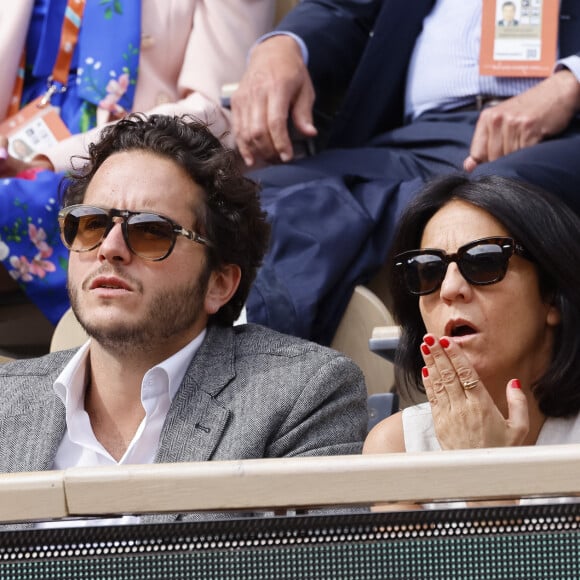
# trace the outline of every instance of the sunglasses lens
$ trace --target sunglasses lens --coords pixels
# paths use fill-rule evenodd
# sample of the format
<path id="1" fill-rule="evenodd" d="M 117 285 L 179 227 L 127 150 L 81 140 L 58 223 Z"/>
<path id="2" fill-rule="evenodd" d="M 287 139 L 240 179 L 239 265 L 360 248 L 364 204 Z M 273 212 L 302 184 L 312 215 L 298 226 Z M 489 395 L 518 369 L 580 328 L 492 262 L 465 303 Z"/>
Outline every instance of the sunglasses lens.
<path id="1" fill-rule="evenodd" d="M 65 245 L 70 249 L 74 251 L 86 251 L 92 249 L 98 245 L 104 236 L 106 231 L 108 220 L 107 214 L 97 208 L 87 207 L 78 207 L 67 213 L 63 219 L 60 219 L 62 238 Z"/>
<path id="2" fill-rule="evenodd" d="M 459 262 L 460 268 L 464 276 L 471 282 L 475 284 L 488 284 L 496 282 L 502 279 L 505 275 L 507 268 L 509 256 L 505 254 L 501 246 L 497 244 L 481 244 L 468 249 L 461 257 Z"/>
<path id="3" fill-rule="evenodd" d="M 447 267 L 450 262 L 456 262 L 461 274 L 470 284 L 477 285 L 493 284 L 502 280 L 505 276 L 511 256 L 516 252 L 523 255 L 524 250 L 515 244 L 512 238 L 504 237 L 496 237 L 477 240 L 458 249 L 457 254 L 448 254 L 442 250 L 414 250 L 398 255 L 395 265 L 403 275 L 407 290 L 412 294 L 421 295 L 429 294 L 437 290 L 441 285 L 446 275 Z"/>
<path id="4" fill-rule="evenodd" d="M 173 230 L 173 225 L 163 217 L 155 214 L 140 213 L 130 217 L 127 224 L 128 241 L 134 253 L 143 258 L 155 260 L 161 259 L 167 256 L 173 247 L 175 240 L 175 234 Z"/>
<path id="5" fill-rule="evenodd" d="M 437 289 L 445 276 L 446 264 L 439 255 L 424 253 L 409 258 L 404 261 L 405 269 L 405 281 L 408 289 L 411 293 L 421 295 L 431 293 Z"/>

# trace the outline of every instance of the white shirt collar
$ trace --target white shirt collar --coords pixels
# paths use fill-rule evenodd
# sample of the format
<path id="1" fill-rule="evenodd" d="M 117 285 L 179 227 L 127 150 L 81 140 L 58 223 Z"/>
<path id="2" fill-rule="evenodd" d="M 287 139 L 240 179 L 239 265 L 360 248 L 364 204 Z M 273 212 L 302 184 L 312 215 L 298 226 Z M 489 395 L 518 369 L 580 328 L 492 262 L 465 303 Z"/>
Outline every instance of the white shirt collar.
<path id="1" fill-rule="evenodd" d="M 87 365 L 90 346 L 90 340 L 84 344 L 67 364 L 54 382 L 54 390 L 65 406 L 67 431 L 58 449 L 53 469 L 61 469 L 78 466 L 108 465 L 116 463 L 95 438 L 84 405 Z M 198 336 L 178 352 L 147 371 L 143 378 L 141 389 L 141 399 L 146 415 L 120 463 L 153 463 L 157 448 L 160 434 L 171 403 L 182 382 L 190 363 L 204 340 L 206 333 L 205 328 Z"/>
<path id="2" fill-rule="evenodd" d="M 70 400 L 79 401 L 80 395 L 84 395 L 84 390 L 87 358 L 91 340 L 83 344 L 63 369 L 54 383 L 54 390 L 67 408 Z M 173 399 L 183 379 L 191 361 L 204 340 L 207 331 L 205 328 L 200 334 L 178 352 L 149 370 L 144 376 L 144 380 L 155 369 L 163 370 L 168 377 L 170 398 Z"/>

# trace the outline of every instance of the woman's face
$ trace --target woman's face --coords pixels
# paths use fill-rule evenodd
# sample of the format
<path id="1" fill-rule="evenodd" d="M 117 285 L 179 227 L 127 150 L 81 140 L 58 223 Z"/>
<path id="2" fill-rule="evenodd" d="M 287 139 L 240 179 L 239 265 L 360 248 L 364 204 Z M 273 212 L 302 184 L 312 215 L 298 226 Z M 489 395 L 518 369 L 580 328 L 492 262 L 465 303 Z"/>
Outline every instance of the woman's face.
<path id="1" fill-rule="evenodd" d="M 483 286 L 472 285 L 463 278 L 455 262 L 450 263 L 441 286 L 438 290 L 419 299 L 420 311 L 427 330 L 438 337 L 446 335 L 461 346 L 489 390 L 500 389 L 499 396 L 504 392 L 507 380 L 518 377 L 526 387 L 544 373 L 551 361 L 554 329 L 560 323 L 560 315 L 556 307 L 545 302 L 540 293 L 537 271 L 533 263 L 518 255 L 510 257 L 506 276 L 495 284 Z M 421 241 L 421 248 L 436 248 L 453 254 L 459 247 L 479 238 L 511 235 L 497 220 L 485 211 L 466 202 L 455 200 L 446 204 L 427 222 Z"/>

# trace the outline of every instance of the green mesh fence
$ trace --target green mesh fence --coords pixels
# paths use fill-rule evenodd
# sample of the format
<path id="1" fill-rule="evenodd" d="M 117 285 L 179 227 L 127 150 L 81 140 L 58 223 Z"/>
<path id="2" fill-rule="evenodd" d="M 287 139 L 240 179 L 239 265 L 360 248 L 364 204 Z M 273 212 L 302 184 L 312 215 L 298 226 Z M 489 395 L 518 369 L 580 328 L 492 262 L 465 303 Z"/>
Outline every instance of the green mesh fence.
<path id="1" fill-rule="evenodd" d="M 409 512 L 285 517 L 151 525 L 45 529 L 0 533 L 0 576 L 1 580 L 100 579 L 144 580 L 175 579 L 329 579 L 475 579 L 580 579 L 579 503 Z"/>

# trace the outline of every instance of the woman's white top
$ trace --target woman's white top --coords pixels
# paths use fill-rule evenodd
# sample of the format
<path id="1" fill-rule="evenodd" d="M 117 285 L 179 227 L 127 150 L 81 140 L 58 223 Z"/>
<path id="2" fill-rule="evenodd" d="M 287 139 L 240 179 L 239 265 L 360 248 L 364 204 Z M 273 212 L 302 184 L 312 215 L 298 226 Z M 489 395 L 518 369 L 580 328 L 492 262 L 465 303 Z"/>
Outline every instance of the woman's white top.
<path id="1" fill-rule="evenodd" d="M 430 405 L 427 401 L 421 404 L 405 408 L 402 413 L 403 432 L 406 452 L 432 451 L 442 450 L 436 436 Z M 557 418 L 549 417 L 545 420 L 538 437 L 536 445 L 564 444 L 569 443 L 580 443 L 580 414 L 566 418 Z"/>
<path id="2" fill-rule="evenodd" d="M 405 408 L 402 413 L 403 430 L 406 452 L 434 451 L 442 450 L 436 436 L 429 402 Z M 568 418 L 557 418 L 549 417 L 545 420 L 538 437 L 536 445 L 542 445 L 576 443 L 580 443 L 580 413 Z M 438 509 L 452 507 L 456 508 L 465 506 L 464 502 L 447 503 L 439 502 L 431 504 L 423 504 L 425 508 Z M 549 502 L 569 502 L 580 501 L 580 498 L 551 498 Z M 521 504 L 543 503 L 547 500 L 541 498 L 533 499 L 521 499 Z"/>

